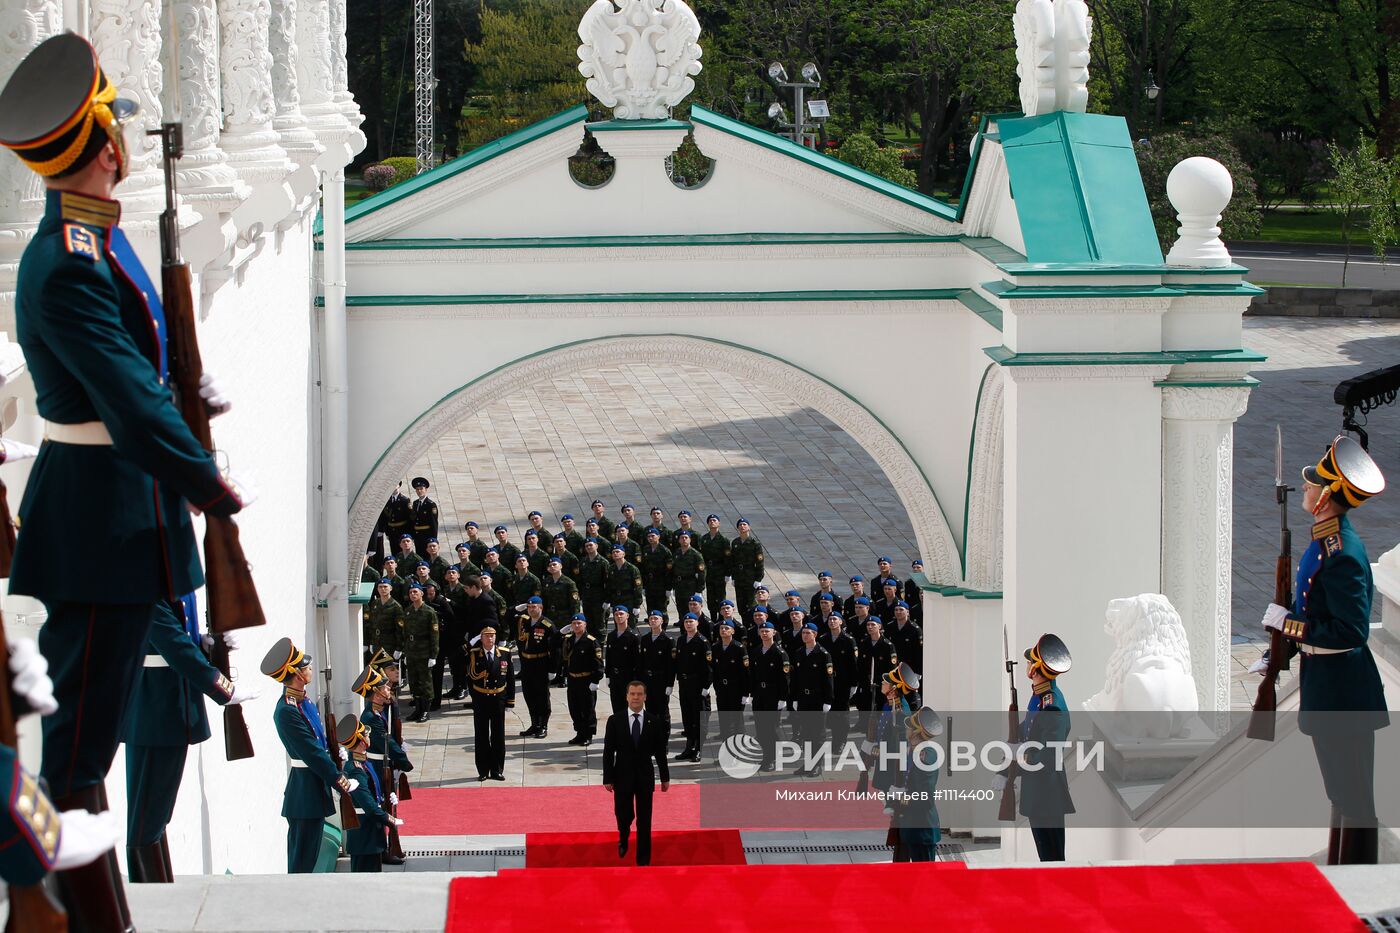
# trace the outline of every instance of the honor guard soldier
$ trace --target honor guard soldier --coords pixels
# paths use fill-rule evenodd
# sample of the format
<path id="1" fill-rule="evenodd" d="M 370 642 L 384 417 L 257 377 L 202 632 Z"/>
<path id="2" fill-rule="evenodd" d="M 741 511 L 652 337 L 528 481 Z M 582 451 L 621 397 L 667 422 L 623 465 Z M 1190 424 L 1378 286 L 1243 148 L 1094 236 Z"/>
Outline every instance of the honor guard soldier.
<path id="1" fill-rule="evenodd" d="M 834 671 L 830 654 L 817 643 L 817 626 L 813 621 L 803 625 L 802 645 L 791 659 L 791 695 L 797 714 L 797 740 L 804 745 L 803 757 L 815 756 L 825 738 L 825 717 L 820 714 L 831 711 L 834 686 L 833 681 Z M 813 758 L 811 766 L 797 769 L 798 776 L 819 776 L 823 770 L 821 762 Z"/>
<path id="2" fill-rule="evenodd" d="M 412 529 L 410 500 L 402 491 L 402 481 L 398 481 L 394 491 L 389 498 L 382 513 L 383 527 L 391 547 L 397 545 L 403 535 L 407 533 L 411 538 Z"/>
<path id="3" fill-rule="evenodd" d="M 541 580 L 546 573 L 549 555 L 547 551 L 540 546 L 540 536 L 534 529 L 530 529 L 525 532 L 524 547 L 520 554 L 526 558 L 529 572 Z"/>
<path id="4" fill-rule="evenodd" d="M 425 477 L 414 477 L 411 484 L 416 497 L 410 507 L 414 543 L 419 554 L 425 553 L 427 542 L 438 537 L 439 529 L 439 515 L 437 503 L 426 494 L 431 485 Z"/>
<path id="5" fill-rule="evenodd" d="M 544 613 L 550 619 L 570 619 L 582 610 L 579 591 L 575 581 L 563 574 L 563 560 L 557 556 L 551 556 L 547 565 L 547 573 L 541 584 Z"/>
<path id="6" fill-rule="evenodd" d="M 732 622 L 737 638 L 747 645 L 756 644 L 758 640 L 757 615 L 753 616 L 753 621 L 747 624 L 738 618 L 733 601 L 726 599 L 721 601 L 719 613 L 717 617 L 710 621 L 709 632 L 713 632 L 722 620 L 728 619 Z M 701 626 L 697 626 L 705 634 L 707 633 Z"/>
<path id="7" fill-rule="evenodd" d="M 887 582 L 892 581 L 895 585 L 895 594 L 897 598 L 899 591 L 899 582 L 893 575 L 893 564 L 890 558 L 886 556 L 878 557 L 878 572 L 871 586 L 872 598 L 879 599 Z"/>
<path id="8" fill-rule="evenodd" d="M 424 603 L 424 588 L 414 583 L 409 590 L 409 607 L 405 614 L 403 648 L 409 686 L 415 705 L 413 712 L 408 718 L 409 722 L 426 723 L 434 697 L 432 669 L 436 666 L 440 643 L 440 623 L 437 613 Z"/>
<path id="9" fill-rule="evenodd" d="M 392 809 L 397 803 L 397 795 L 384 788 L 373 764 L 367 761 L 368 733 L 363 723 L 350 713 L 338 722 L 337 739 L 349 757 L 342 769 L 343 777 L 357 786 L 350 794 L 360 825 L 346 831 L 346 850 L 350 857 L 352 872 L 381 872 L 382 858 L 387 846 L 386 830 L 390 825 L 401 826 L 403 821 L 387 813 L 383 805 L 388 800 Z"/>
<path id="10" fill-rule="evenodd" d="M 874 617 L 867 619 L 865 637 L 857 642 L 858 673 L 853 704 L 856 709 L 871 710 L 879 708 L 880 693 L 879 686 L 882 676 L 898 667 L 900 659 L 894 644 L 883 636 L 883 626 L 880 620 Z"/>
<path id="11" fill-rule="evenodd" d="M 509 541 L 509 531 L 505 525 L 498 525 L 492 530 L 497 542 L 494 547 L 499 557 L 501 566 L 509 572 L 515 571 L 516 559 L 520 553 L 520 549 L 514 544 Z"/>
<path id="12" fill-rule="evenodd" d="M 895 618 L 894 610 L 900 599 L 900 581 L 889 578 L 879 582 L 872 603 L 872 614 L 892 622 Z"/>
<path id="13" fill-rule="evenodd" d="M 867 756 L 866 768 L 874 772 L 870 783 L 878 790 L 885 792 L 900 782 L 900 768 L 896 763 L 899 756 L 890 754 L 894 747 L 903 740 L 905 719 L 920 706 L 917 692 L 922 681 L 907 663 L 901 663 L 894 669 L 889 671 L 880 678 L 874 709 L 866 720 L 866 741 L 862 743 L 862 753 Z"/>
<path id="14" fill-rule="evenodd" d="M 751 694 L 749 658 L 741 643 L 734 639 L 734 625 L 732 620 L 721 619 L 718 625 L 718 639 L 712 646 L 712 679 L 719 722 L 719 738 L 721 742 L 741 731 L 743 708 L 749 703 Z"/>
<path id="15" fill-rule="evenodd" d="M 674 651 L 674 666 L 679 687 L 683 730 L 687 745 L 674 760 L 700 762 L 707 724 L 705 693 L 712 684 L 712 652 L 708 641 L 698 633 L 698 618 L 688 613 L 683 621 L 683 632 L 678 636 Z M 653 610 L 649 618 L 657 617 Z"/>
<path id="16" fill-rule="evenodd" d="M 852 718 L 849 712 L 858 677 L 858 652 L 856 643 L 852 637 L 844 631 L 842 617 L 834 612 L 827 617 L 826 630 L 821 632 L 816 641 L 830 654 L 833 668 L 833 687 L 832 712 L 829 718 L 834 747 L 843 748 L 847 739 Z"/>
<path id="17" fill-rule="evenodd" d="M 909 605 L 902 599 L 895 602 L 893 610 L 893 624 L 888 628 L 886 635 L 893 644 L 898 657 L 906 661 L 921 675 L 923 670 L 923 638 L 921 628 L 911 620 Z"/>
<path id="18" fill-rule="evenodd" d="M 708 531 L 692 544 L 699 549 L 706 565 L 706 593 L 708 610 L 711 618 L 718 618 L 720 605 L 726 598 L 726 582 L 729 571 L 731 548 L 730 540 L 721 532 L 721 517 L 712 513 L 706 519 Z"/>
<path id="19" fill-rule="evenodd" d="M 846 598 L 841 607 L 843 618 L 852 620 L 855 616 L 855 607 L 861 598 L 865 598 L 867 607 L 870 602 L 865 592 L 865 585 L 863 575 L 853 575 L 849 581 L 851 595 Z"/>
<path id="20" fill-rule="evenodd" d="M 789 695 L 789 681 L 790 669 L 788 657 L 775 640 L 776 627 L 766 619 L 758 625 L 758 637 L 749 650 L 750 672 L 752 687 L 752 707 L 762 753 L 761 771 L 772 772 L 775 768 L 775 754 L 779 704 L 786 701 Z"/>
<path id="21" fill-rule="evenodd" d="M 685 604 L 689 613 L 695 615 L 697 619 L 697 631 L 709 641 L 713 642 L 717 635 L 715 631 L 715 623 L 704 610 L 704 597 L 697 592 L 688 597 Z M 742 643 L 743 637 L 738 621 L 730 616 L 734 624 L 734 637 Z M 677 603 L 678 612 L 682 607 L 680 598 L 678 594 Z"/>
<path id="22" fill-rule="evenodd" d="M 559 559 L 561 566 L 561 574 L 577 583 L 577 573 L 581 558 L 569 549 L 569 541 L 562 532 L 556 534 L 552 541 L 552 550 L 549 556 L 550 560 Z M 548 564 L 545 569 L 548 571 Z"/>
<path id="23" fill-rule="evenodd" d="M 390 726 L 389 735 L 402 746 L 402 719 L 398 697 L 401 684 L 401 670 L 398 660 L 392 655 L 380 650 L 370 661 L 368 666 L 382 674 L 386 679 L 384 686 L 388 697 L 385 714 Z"/>
<path id="24" fill-rule="evenodd" d="M 46 434 L 17 512 L 24 529 L 14 553 L 9 592 L 40 599 L 48 614 L 37 640 L 51 672 L 58 710 L 42 719 L 42 776 L 57 810 L 106 810 L 105 780 L 117 750 L 157 603 L 194 591 L 204 582 L 193 534 L 191 507 L 216 516 L 231 516 L 244 506 L 244 496 L 190 431 L 173 401 L 167 370 L 166 319 L 159 292 L 118 224 L 121 206 L 111 194 L 130 169 L 126 132 L 138 132 L 138 103 L 119 97 L 86 40 L 68 31 L 45 40 L 14 71 L 0 96 L 0 142 L 45 181 L 45 212 L 20 262 L 14 292 L 15 327 Z M 123 929 L 131 924 L 113 853 L 105 859 L 58 873 L 58 888 L 74 928 Z M 70 551 L 75 540 L 103 555 L 100 567 L 76 575 L 54 556 Z M 211 417 L 229 407 L 207 371 L 198 390 Z"/>
<path id="25" fill-rule="evenodd" d="M 675 533 L 676 547 L 672 556 L 672 574 L 671 585 L 675 595 L 675 601 L 678 613 L 685 612 L 685 601 L 694 594 L 703 593 L 705 589 L 706 567 L 703 556 L 699 550 L 693 546 L 693 533 L 686 528 Z M 699 606 L 690 606 L 689 611 L 699 615 L 703 607 Z"/>
<path id="26" fill-rule="evenodd" d="M 823 569 L 818 575 L 818 589 L 811 597 L 808 608 L 808 616 L 815 620 L 820 620 L 826 614 L 821 612 L 820 603 L 824 595 L 829 595 L 833 610 L 838 599 L 833 588 L 833 578 L 831 572 Z"/>
<path id="27" fill-rule="evenodd" d="M 606 585 L 610 564 L 599 552 L 600 543 L 596 537 L 587 539 L 584 544 L 584 554 L 577 569 L 575 578 L 578 586 L 582 611 L 588 621 L 589 632 L 597 638 L 602 638 Z"/>
<path id="28" fill-rule="evenodd" d="M 793 621 L 793 612 L 802 612 L 802 621 L 806 621 L 806 612 L 801 606 L 801 593 L 793 588 L 784 593 L 785 607 L 778 612 L 778 625 L 789 624 Z"/>
<path id="29" fill-rule="evenodd" d="M 805 629 L 806 621 L 805 614 L 800 611 L 796 613 L 788 613 L 775 616 L 770 611 L 765 611 L 765 615 L 775 622 L 782 634 L 782 644 L 791 659 L 803 645 L 803 633 Z M 788 622 L 784 623 L 784 614 Z M 754 607 L 756 611 L 761 607 Z"/>
<path id="30" fill-rule="evenodd" d="M 445 586 L 446 574 L 451 565 L 441 553 L 441 549 L 438 541 L 435 537 L 427 540 L 425 546 L 424 561 L 428 566 L 429 577 L 438 584 L 440 593 Z"/>
<path id="31" fill-rule="evenodd" d="M 764 575 L 764 553 L 762 544 L 757 537 L 752 535 L 750 524 L 743 517 L 736 522 L 737 536 L 731 541 L 729 563 L 730 573 L 734 582 L 736 600 L 740 618 L 747 619 L 753 602 L 755 584 L 762 580 Z"/>
<path id="32" fill-rule="evenodd" d="M 356 678 L 351 691 L 365 699 L 365 708 L 359 717 L 368 734 L 367 767 L 373 768 L 382 785 L 382 790 L 393 792 L 396 788 L 407 789 L 407 780 L 405 774 L 413 770 L 413 766 L 401 744 L 392 733 L 398 724 L 396 705 L 392 700 L 393 687 L 385 670 L 372 664 Z M 388 826 L 389 844 L 382 858 L 384 864 L 401 864 L 405 861 L 396 825 Z M 382 794 L 379 798 L 391 816 L 397 816 L 398 795 L 396 793 L 386 802 Z M 383 663 L 384 655 L 376 659 Z"/>
<path id="33" fill-rule="evenodd" d="M 419 554 L 414 548 L 414 537 L 408 533 L 404 533 L 400 538 L 398 550 L 393 554 L 400 575 L 407 581 L 412 582 L 412 578 L 416 576 L 416 569 L 419 563 L 423 562 Z"/>
<path id="34" fill-rule="evenodd" d="M 586 631 L 586 618 L 580 613 L 573 616 L 571 633 L 564 638 L 561 652 L 563 668 L 567 675 L 567 702 L 575 734 L 568 744 L 587 746 L 597 731 L 596 694 L 604 674 L 604 667 L 601 643 Z"/>
<path id="35" fill-rule="evenodd" d="M 664 632 L 661 615 L 648 616 L 648 631 L 640 636 L 642 674 L 641 678 L 647 687 L 647 706 L 668 723 L 670 719 L 669 703 L 675 679 L 675 648 L 673 638 Z M 614 605 L 614 613 L 620 606 Z M 624 604 L 620 609 L 628 610 Z"/>
<path id="36" fill-rule="evenodd" d="M 1327 864 L 1375 864 L 1378 858 L 1378 825 L 1374 797 L 1375 731 L 1390 724 L 1382 682 L 1368 643 L 1374 586 L 1371 565 L 1363 544 L 1349 518 L 1350 511 L 1384 490 L 1386 482 L 1378 466 L 1356 440 L 1338 435 L 1317 464 L 1303 469 L 1303 507 L 1314 517 L 1310 541 L 1299 563 L 1291 608 L 1270 604 L 1263 620 L 1264 628 L 1280 630 L 1289 647 L 1301 654 L 1299 730 L 1311 737 L 1332 812 Z"/>
<path id="37" fill-rule="evenodd" d="M 904 581 L 904 599 L 909 606 L 910 618 L 914 623 L 922 627 L 923 621 L 922 604 L 923 606 L 922 591 L 912 575 L 924 573 L 924 562 L 920 559 L 915 559 L 911 565 L 911 576 Z"/>
<path id="38" fill-rule="evenodd" d="M 377 583 L 374 594 L 366 605 L 364 611 L 366 634 L 372 649 L 396 653 L 402 650 L 402 642 L 405 613 L 403 606 L 392 596 L 393 582 L 386 576 Z"/>
<path id="39" fill-rule="evenodd" d="M 491 780 L 504 781 L 505 746 L 504 733 L 504 711 L 515 706 L 515 684 L 510 647 L 497 643 L 495 627 L 488 627 L 481 630 L 479 643 L 471 649 L 468 665 L 473 697 L 473 715 L 475 760 L 479 781 Z"/>
<path id="40" fill-rule="evenodd" d="M 147 643 L 147 655 L 136 686 L 136 694 L 124 730 L 127 772 L 127 854 L 129 879 L 133 882 L 173 882 L 166 827 L 172 815 L 190 746 L 206 741 L 211 735 L 204 696 L 221 706 L 240 704 L 259 695 L 257 688 L 232 684 L 210 661 L 207 653 L 217 636 L 231 649 L 236 647 L 235 633 L 201 637 L 193 593 L 176 603 L 158 602 Z"/>
<path id="41" fill-rule="evenodd" d="M 314 870 L 321 844 L 323 821 L 335 812 L 332 793 L 354 793 L 358 782 L 345 777 L 328 751 L 327 738 L 317 706 L 305 693 L 312 676 L 311 658 L 296 648 L 289 638 L 281 638 L 269 651 L 262 661 L 261 672 L 284 686 L 284 696 L 274 709 L 274 725 L 290 759 L 282 812 L 288 823 L 288 873 L 309 873 Z"/>
<path id="42" fill-rule="evenodd" d="M 609 568 L 605 584 L 606 601 L 615 607 L 619 605 L 624 605 L 635 608 L 640 606 L 643 596 L 643 586 L 641 572 L 635 565 L 627 561 L 624 544 L 618 543 L 613 546 L 611 552 L 612 563 Z"/>
<path id="43" fill-rule="evenodd" d="M 614 608 L 615 630 L 607 635 L 605 647 L 605 672 L 608 682 L 613 715 L 621 714 L 626 708 L 627 684 L 643 677 L 640 640 L 630 626 L 630 616 L 625 605 Z"/>
<path id="44" fill-rule="evenodd" d="M 840 613 L 835 608 L 837 600 L 834 593 L 827 592 L 818 594 L 814 601 L 817 607 L 812 615 L 812 620 L 818 623 L 819 628 L 826 628 L 829 624 L 830 617 L 834 615 L 841 619 Z"/>
<path id="45" fill-rule="evenodd" d="M 907 717 L 902 781 L 894 800 L 894 823 L 898 836 L 894 861 L 930 862 L 935 860 L 936 845 L 941 838 L 940 822 L 936 807 L 936 787 L 939 770 L 936 757 L 938 752 L 930 743 L 945 732 L 943 720 L 931 707 L 923 706 Z"/>
<path id="46" fill-rule="evenodd" d="M 781 629 L 784 620 L 780 618 L 781 612 L 771 605 L 768 586 L 758 582 L 753 588 L 754 602 L 749 608 L 749 614 L 750 619 L 756 610 L 762 609 L 767 615 Z"/>
<path id="47" fill-rule="evenodd" d="M 574 516 L 566 513 L 561 519 L 562 530 L 555 535 L 556 540 L 562 536 L 568 551 L 581 561 L 584 551 L 585 535 L 576 528 L 576 522 Z"/>
<path id="48" fill-rule="evenodd" d="M 615 530 L 615 545 L 623 548 L 627 562 L 635 566 L 640 570 L 641 566 L 641 547 L 639 543 L 632 539 L 632 526 L 624 522 L 618 524 Z"/>
<path id="49" fill-rule="evenodd" d="M 615 530 L 615 523 L 605 516 L 605 505 L 601 500 L 595 499 L 591 504 L 593 518 L 589 520 L 596 522 L 598 529 L 598 534 L 605 540 L 612 542 Z"/>
<path id="50" fill-rule="evenodd" d="M 672 552 L 660 540 L 661 530 L 653 528 L 647 531 L 646 544 L 641 553 L 641 569 L 648 613 L 654 610 L 662 611 L 664 618 L 667 611 L 673 568 Z"/>
<path id="51" fill-rule="evenodd" d="M 1020 777 L 1019 812 L 1029 820 L 1032 833 L 1041 861 L 1065 861 L 1065 815 L 1075 812 L 1064 767 L 1058 765 L 1051 742 L 1064 742 L 1068 737 L 1071 723 L 1069 708 L 1058 686 L 1058 677 L 1070 670 L 1072 660 L 1068 649 L 1058 636 L 1046 634 L 1041 636 L 1036 645 L 1025 650 L 1026 670 L 1033 692 L 1020 727 L 1020 742 L 1037 743 L 1026 747 L 1024 757 L 1029 769 L 1017 769 Z"/>
<path id="52" fill-rule="evenodd" d="M 552 707 L 549 686 L 558 669 L 557 633 L 550 619 L 538 615 L 527 623 L 529 634 L 520 646 L 521 668 L 521 687 L 530 720 L 529 727 L 520 733 L 521 737 L 546 738 Z"/>
<path id="53" fill-rule="evenodd" d="M 468 551 L 468 559 L 479 568 L 483 568 L 485 564 L 486 554 L 489 547 L 488 543 L 480 538 L 480 526 L 475 520 L 468 520 L 464 525 L 464 531 L 467 536 L 466 544 Z M 463 576 L 468 575 L 464 571 Z"/>

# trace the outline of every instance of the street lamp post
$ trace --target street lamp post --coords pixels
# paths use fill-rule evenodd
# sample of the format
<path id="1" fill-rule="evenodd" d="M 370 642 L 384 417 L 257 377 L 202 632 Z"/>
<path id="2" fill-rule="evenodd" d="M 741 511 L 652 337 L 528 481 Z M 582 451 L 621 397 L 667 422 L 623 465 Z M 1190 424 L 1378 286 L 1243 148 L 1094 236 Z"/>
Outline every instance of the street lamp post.
<path id="1" fill-rule="evenodd" d="M 767 76 L 777 89 L 790 89 L 794 96 L 794 122 L 788 123 L 782 102 L 776 102 L 769 107 L 768 114 L 783 129 L 789 131 L 792 139 L 800 145 L 807 145 L 807 128 L 810 124 L 807 118 L 806 95 L 808 90 L 821 87 L 821 76 L 814 62 L 806 62 L 801 69 L 801 81 L 790 81 L 784 66 L 778 62 L 772 62 L 767 69 Z"/>

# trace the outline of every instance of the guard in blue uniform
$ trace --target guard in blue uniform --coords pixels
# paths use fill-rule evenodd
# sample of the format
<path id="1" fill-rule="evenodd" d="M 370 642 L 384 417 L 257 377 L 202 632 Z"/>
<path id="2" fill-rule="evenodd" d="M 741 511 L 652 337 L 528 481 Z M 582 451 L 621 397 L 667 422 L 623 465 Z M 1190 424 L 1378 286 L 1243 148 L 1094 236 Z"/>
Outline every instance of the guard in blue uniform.
<path id="1" fill-rule="evenodd" d="M 387 846 L 386 828 L 403 825 L 403 821 L 387 813 L 382 804 L 387 800 L 391 808 L 398 803 L 392 791 L 386 793 L 372 763 L 367 761 L 369 735 L 364 724 L 351 714 L 346 714 L 337 725 L 337 741 L 349 756 L 342 769 L 342 779 L 356 786 L 351 795 L 360 826 L 346 831 L 346 850 L 350 856 L 352 872 L 381 872 L 382 858 Z"/>
<path id="2" fill-rule="evenodd" d="M 274 709 L 274 725 L 290 759 L 282 812 L 288 823 L 288 873 L 309 873 L 313 871 L 319 852 L 324 819 L 334 813 L 333 792 L 353 793 L 359 782 L 344 776 L 328 751 L 327 737 L 317 706 L 306 694 L 306 687 L 313 676 L 310 657 L 302 652 L 287 638 L 282 638 L 269 651 L 262 662 L 261 672 L 284 685 L 284 696 Z"/>
<path id="3" fill-rule="evenodd" d="M 1032 833 L 1041 861 L 1065 861 L 1065 816 L 1076 811 L 1068 788 L 1068 779 L 1063 767 L 1057 767 L 1055 751 L 1047 747 L 1048 743 L 1066 741 L 1070 727 L 1070 712 L 1056 679 L 1069 670 L 1073 661 L 1062 639 L 1052 634 L 1043 634 L 1034 647 L 1026 649 L 1027 671 L 1033 693 L 1020 729 L 1021 741 L 1039 743 L 1038 747 L 1026 749 L 1025 760 L 1031 766 L 1040 765 L 1039 769 L 1022 771 L 1018 811 L 1029 820 Z"/>
<path id="4" fill-rule="evenodd" d="M 936 788 L 939 770 L 933 740 L 944 733 L 944 721 L 932 708 L 925 706 L 907 716 L 902 779 L 899 793 L 893 795 L 893 824 L 898 833 L 893 861 L 927 862 L 935 860 L 935 848 L 941 837 L 941 827 L 936 805 Z"/>
<path id="5" fill-rule="evenodd" d="M 48 614 L 38 640 L 52 674 L 59 711 L 44 719 L 42 772 L 58 809 L 106 810 L 104 779 L 117 751 L 123 723 L 138 679 L 155 604 L 195 590 L 203 583 L 188 507 L 228 516 L 242 508 L 240 495 L 189 431 L 174 404 L 166 375 L 166 323 L 157 290 L 118 225 L 120 206 L 111 193 L 130 168 L 124 131 L 139 110 L 135 102 L 118 98 L 87 41 L 71 32 L 45 40 L 21 63 L 0 95 L 0 141 L 45 180 L 46 211 L 21 261 L 16 290 L 16 330 L 35 386 L 37 413 L 49 424 L 17 513 L 23 525 L 14 556 L 10 592 L 39 598 Z M 128 929 L 131 924 L 114 856 L 59 876 L 60 893 L 75 928 Z M 104 556 L 100 568 L 74 575 L 53 556 L 70 551 L 74 540 Z M 217 395 L 211 379 L 200 391 L 213 414 Z"/>
<path id="6" fill-rule="evenodd" d="M 1299 729 L 1312 738 L 1332 812 L 1327 864 L 1375 864 L 1378 853 L 1378 829 L 1374 798 L 1374 732 L 1390 724 L 1382 682 L 1368 643 L 1374 587 L 1370 561 L 1347 513 L 1386 488 L 1382 472 L 1359 443 L 1348 436 L 1338 436 L 1317 464 L 1303 469 L 1303 506 L 1314 517 L 1310 542 L 1298 565 L 1292 610 L 1271 603 L 1262 622 L 1267 629 L 1278 629 L 1302 656 Z"/>
<path id="7" fill-rule="evenodd" d="M 212 648 L 212 637 L 200 635 L 195 597 L 191 593 L 178 602 L 157 603 L 135 701 L 125 726 L 128 815 L 127 861 L 130 882 L 173 882 L 173 875 L 165 830 L 173 812 L 189 747 L 206 741 L 211 735 L 204 699 L 205 695 L 220 706 L 242 703 L 258 695 L 255 687 L 235 686 L 216 669 L 206 653 L 206 638 Z M 233 646 L 235 634 L 218 635 Z"/>
<path id="8" fill-rule="evenodd" d="M 369 767 L 374 768 L 385 789 L 403 791 L 406 798 L 410 796 L 406 774 L 414 769 L 402 745 L 397 705 L 393 700 L 394 683 L 389 676 L 397 673 L 397 665 L 390 657 L 382 653 L 371 659 L 370 666 L 363 671 L 352 686 L 352 691 L 365 699 L 365 708 L 360 717 L 367 730 L 369 745 L 366 755 Z M 396 824 L 388 825 L 389 843 L 381 858 L 384 864 L 404 864 L 405 859 Z M 389 815 L 397 817 L 398 796 L 394 793 Z"/>

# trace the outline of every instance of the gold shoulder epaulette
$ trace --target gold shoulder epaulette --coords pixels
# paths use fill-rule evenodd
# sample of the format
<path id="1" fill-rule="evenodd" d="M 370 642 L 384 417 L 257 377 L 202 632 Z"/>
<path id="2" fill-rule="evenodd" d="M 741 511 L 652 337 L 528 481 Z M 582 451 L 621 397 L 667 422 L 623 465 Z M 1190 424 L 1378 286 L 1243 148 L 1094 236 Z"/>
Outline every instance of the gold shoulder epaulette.
<path id="1" fill-rule="evenodd" d="M 1311 530 L 1311 536 L 1313 540 L 1319 540 L 1339 533 L 1340 525 L 1339 518 L 1333 516 L 1333 518 L 1313 524 Z"/>

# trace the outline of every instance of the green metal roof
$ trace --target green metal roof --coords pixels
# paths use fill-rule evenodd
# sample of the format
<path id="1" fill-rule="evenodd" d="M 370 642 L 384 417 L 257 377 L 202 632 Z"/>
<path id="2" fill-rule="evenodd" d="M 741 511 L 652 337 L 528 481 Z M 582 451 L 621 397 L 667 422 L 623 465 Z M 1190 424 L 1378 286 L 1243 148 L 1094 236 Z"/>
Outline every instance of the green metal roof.
<path id="1" fill-rule="evenodd" d="M 1161 266 L 1163 260 L 1125 119 L 1116 116 L 1058 111 L 1040 116 L 1003 118 L 996 121 L 1026 249 L 1027 262 L 1104 263 Z"/>

